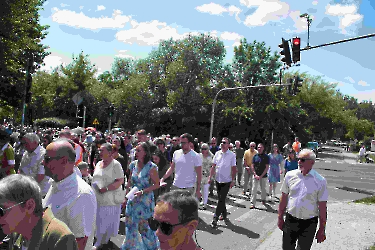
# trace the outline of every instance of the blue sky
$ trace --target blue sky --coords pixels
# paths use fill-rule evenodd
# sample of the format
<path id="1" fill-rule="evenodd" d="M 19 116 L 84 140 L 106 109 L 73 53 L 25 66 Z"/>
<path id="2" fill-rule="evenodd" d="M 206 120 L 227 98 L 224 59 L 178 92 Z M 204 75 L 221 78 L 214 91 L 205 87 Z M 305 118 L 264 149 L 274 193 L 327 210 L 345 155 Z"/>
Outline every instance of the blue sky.
<path id="1" fill-rule="evenodd" d="M 230 1 L 216 0 L 202 1 L 192 0 L 188 1 L 114 0 L 105 1 L 101 0 L 81 1 L 65 0 L 46 2 L 40 18 L 41 24 L 50 26 L 49 33 L 43 43 L 49 46 L 50 56 L 46 57 L 43 70 L 49 70 L 57 65 L 71 63 L 72 54 L 78 55 L 82 51 L 90 56 L 91 61 L 97 66 L 99 73 L 110 70 L 114 57 L 145 58 L 153 48 L 157 47 L 160 40 L 172 38 L 179 39 L 190 33 L 209 33 L 220 38 L 224 42 L 227 51 L 226 62 L 230 63 L 233 56 L 233 49 L 243 37 L 250 42 L 255 40 L 260 42 L 264 41 L 274 51 L 278 51 L 281 38 L 290 39 L 297 36 L 301 37 L 301 48 L 307 46 L 307 23 L 305 18 L 300 18 L 301 14 L 308 13 L 313 20 L 310 29 L 310 47 L 334 41 L 375 33 L 375 0 L 234 0 Z M 299 67 L 294 67 L 288 70 L 298 70 L 312 75 L 321 76 L 327 81 L 337 83 L 341 92 L 356 97 L 359 101 L 366 100 L 375 101 L 375 83 L 372 79 L 375 75 L 375 37 L 305 51 L 301 52 L 301 62 Z"/>

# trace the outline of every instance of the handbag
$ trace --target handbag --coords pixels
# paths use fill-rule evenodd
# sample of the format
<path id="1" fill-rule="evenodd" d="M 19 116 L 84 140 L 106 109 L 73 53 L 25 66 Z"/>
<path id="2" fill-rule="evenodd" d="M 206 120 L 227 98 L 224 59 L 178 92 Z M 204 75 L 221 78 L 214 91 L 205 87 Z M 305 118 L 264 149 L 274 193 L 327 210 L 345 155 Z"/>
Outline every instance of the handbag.
<path id="1" fill-rule="evenodd" d="M 126 189 L 123 189 L 123 185 L 120 186 L 120 187 L 112 192 L 114 197 L 114 199 L 113 199 L 115 204 L 118 205 L 122 204 L 124 202 L 126 194 Z M 113 161 L 112 163 L 112 167 L 114 170 L 113 165 Z"/>

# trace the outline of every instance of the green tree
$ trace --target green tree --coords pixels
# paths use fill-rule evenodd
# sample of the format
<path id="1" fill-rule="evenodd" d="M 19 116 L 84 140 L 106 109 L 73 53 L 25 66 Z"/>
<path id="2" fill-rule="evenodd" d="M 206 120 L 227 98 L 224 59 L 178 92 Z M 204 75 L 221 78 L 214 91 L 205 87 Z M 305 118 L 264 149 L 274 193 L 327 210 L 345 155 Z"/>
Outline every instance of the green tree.
<path id="1" fill-rule="evenodd" d="M 48 26 L 44 26 L 40 25 L 38 11 L 42 9 L 42 6 L 45 0 L 10 0 L 6 1 L 2 1 L 0 11 L 0 99 L 4 100 L 14 107 L 19 107 L 24 94 L 26 74 L 25 73 L 30 58 L 34 59 L 29 72 L 33 73 L 39 68 L 48 52 L 46 52 L 47 47 L 40 42 L 46 37 Z"/>

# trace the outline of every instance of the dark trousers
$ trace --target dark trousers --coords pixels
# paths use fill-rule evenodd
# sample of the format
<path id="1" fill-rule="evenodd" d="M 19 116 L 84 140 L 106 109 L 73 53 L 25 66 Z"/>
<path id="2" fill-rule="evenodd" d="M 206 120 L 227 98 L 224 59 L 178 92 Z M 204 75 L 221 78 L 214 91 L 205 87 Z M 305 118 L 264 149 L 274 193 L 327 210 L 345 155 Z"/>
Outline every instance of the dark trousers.
<path id="1" fill-rule="evenodd" d="M 283 228 L 283 250 L 296 250 L 295 246 L 298 239 L 297 250 L 309 250 L 313 242 L 318 222 L 318 217 L 313 218 L 304 220 L 305 219 L 299 219 L 294 217 L 287 213 L 286 214 L 285 222 Z"/>
<path id="2" fill-rule="evenodd" d="M 214 214 L 215 219 L 219 219 L 217 218 L 222 214 L 225 219 L 227 217 L 227 213 L 225 201 L 230 188 L 230 186 L 231 182 L 225 183 L 220 183 L 216 181 L 216 185 L 218 196 L 218 203 L 216 208 L 215 215 Z"/>

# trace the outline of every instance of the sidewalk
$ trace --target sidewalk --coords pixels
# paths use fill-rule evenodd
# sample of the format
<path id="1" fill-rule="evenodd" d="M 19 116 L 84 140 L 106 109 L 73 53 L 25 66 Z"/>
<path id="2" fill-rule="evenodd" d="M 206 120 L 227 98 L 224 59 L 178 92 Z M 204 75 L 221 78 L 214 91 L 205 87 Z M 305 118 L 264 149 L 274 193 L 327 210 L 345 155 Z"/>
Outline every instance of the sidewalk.
<path id="1" fill-rule="evenodd" d="M 311 249 L 316 250 L 328 250 L 326 249 L 335 250 L 333 249 L 342 250 L 364 250 L 375 244 L 375 229 L 374 225 L 375 221 L 375 205 L 358 204 L 351 202 L 341 202 L 329 203 L 329 201 L 327 207 L 328 213 L 327 219 L 326 234 L 327 238 L 325 242 L 318 244 L 315 239 Z M 282 232 L 275 224 L 275 229 L 268 234 L 260 245 L 255 250 L 280 250 L 282 246 Z"/>

